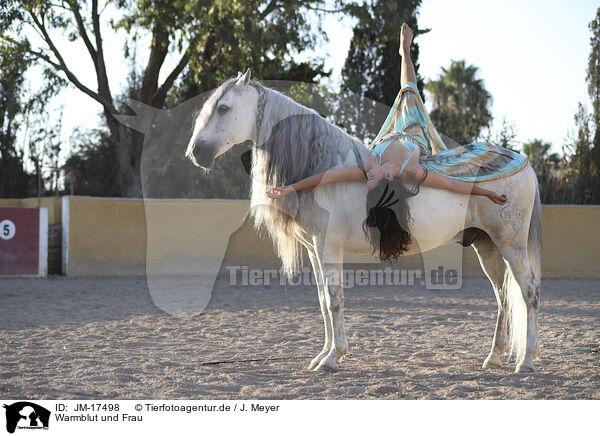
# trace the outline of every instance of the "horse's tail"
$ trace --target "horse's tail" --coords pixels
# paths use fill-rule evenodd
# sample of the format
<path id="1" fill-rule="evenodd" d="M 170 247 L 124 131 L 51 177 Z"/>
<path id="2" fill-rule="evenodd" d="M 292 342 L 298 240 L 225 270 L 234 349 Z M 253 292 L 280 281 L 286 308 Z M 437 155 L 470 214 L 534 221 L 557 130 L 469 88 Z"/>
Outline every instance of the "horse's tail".
<path id="1" fill-rule="evenodd" d="M 542 220 L 541 203 L 538 183 L 536 178 L 536 187 L 535 200 L 529 227 L 528 244 L 527 248 L 530 262 L 535 276 L 537 280 L 541 280 L 542 276 Z"/>
<path id="2" fill-rule="evenodd" d="M 506 268 L 503 286 L 503 292 L 506 297 L 507 305 L 507 317 L 510 348 L 510 353 L 516 353 L 517 363 L 525 355 L 527 339 L 527 309 L 520 286 L 509 268 Z M 534 174 L 535 190 L 535 198 L 530 219 L 527 243 L 527 250 L 530 263 L 536 279 L 541 280 L 542 233 L 541 210 L 541 204 L 537 179 Z"/>

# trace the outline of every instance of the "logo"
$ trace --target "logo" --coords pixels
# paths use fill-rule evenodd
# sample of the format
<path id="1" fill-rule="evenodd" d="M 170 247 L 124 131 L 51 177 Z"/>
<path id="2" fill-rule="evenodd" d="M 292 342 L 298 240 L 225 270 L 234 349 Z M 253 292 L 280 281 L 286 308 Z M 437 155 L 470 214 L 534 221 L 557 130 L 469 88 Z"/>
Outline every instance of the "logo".
<path id="1" fill-rule="evenodd" d="M 48 429 L 51 412 L 43 407 L 31 402 L 24 402 L 17 402 L 10 405 L 2 405 L 6 410 L 6 428 L 9 433 L 14 433 L 16 428 L 23 429 Z"/>

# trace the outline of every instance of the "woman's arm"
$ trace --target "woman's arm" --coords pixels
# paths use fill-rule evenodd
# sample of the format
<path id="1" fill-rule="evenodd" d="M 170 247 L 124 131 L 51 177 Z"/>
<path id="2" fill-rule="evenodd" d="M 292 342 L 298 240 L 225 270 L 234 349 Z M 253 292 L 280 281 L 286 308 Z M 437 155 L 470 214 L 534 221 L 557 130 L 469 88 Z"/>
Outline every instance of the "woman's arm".
<path id="1" fill-rule="evenodd" d="M 336 168 L 325 171 L 306 178 L 287 186 L 270 188 L 266 194 L 269 198 L 278 199 L 294 191 L 299 191 L 337 182 L 349 181 L 365 181 L 365 173 L 357 166 L 341 168 Z"/>

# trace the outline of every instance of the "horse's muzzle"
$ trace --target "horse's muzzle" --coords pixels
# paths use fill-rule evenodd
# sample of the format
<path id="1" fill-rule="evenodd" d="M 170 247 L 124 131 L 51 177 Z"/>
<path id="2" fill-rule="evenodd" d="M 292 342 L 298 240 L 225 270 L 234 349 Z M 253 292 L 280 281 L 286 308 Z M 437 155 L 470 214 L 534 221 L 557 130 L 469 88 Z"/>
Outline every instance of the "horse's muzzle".
<path id="1" fill-rule="evenodd" d="M 214 161 L 216 154 L 216 148 L 207 142 L 205 141 L 199 140 L 194 143 L 193 155 L 195 160 L 198 165 L 202 167 L 207 169 L 211 167 Z"/>

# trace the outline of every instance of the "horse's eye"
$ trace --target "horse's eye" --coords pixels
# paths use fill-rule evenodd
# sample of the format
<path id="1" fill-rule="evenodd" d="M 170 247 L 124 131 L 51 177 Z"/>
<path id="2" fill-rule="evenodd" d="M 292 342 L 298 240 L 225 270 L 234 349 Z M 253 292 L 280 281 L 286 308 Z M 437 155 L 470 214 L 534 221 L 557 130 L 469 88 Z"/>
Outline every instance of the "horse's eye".
<path id="1" fill-rule="evenodd" d="M 218 109 L 217 109 L 220 115 L 227 113 L 229 111 L 229 107 L 225 105 L 219 105 Z"/>

